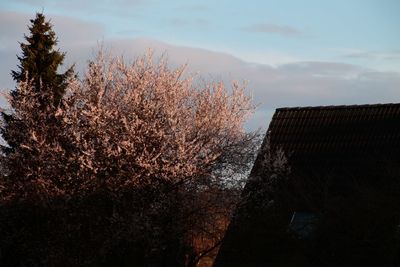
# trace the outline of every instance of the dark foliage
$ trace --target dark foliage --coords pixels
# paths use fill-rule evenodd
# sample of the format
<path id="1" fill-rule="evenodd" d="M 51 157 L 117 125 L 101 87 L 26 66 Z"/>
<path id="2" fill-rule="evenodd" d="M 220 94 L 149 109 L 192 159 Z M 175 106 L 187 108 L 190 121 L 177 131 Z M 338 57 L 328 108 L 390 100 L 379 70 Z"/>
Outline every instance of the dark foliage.
<path id="1" fill-rule="evenodd" d="M 172 192 L 162 196 L 158 195 L 159 189 L 149 188 L 140 188 L 117 196 L 106 191 L 93 194 L 82 199 L 54 199 L 49 203 L 15 202 L 0 206 L 0 234 L 2 238 L 0 250 L 0 266 L 163 266 L 167 267 L 184 266 L 184 256 L 188 248 L 182 247 L 185 242 L 179 240 L 188 226 L 182 224 L 184 212 L 177 193 Z M 163 217 L 154 210 L 154 206 L 164 209 Z"/>

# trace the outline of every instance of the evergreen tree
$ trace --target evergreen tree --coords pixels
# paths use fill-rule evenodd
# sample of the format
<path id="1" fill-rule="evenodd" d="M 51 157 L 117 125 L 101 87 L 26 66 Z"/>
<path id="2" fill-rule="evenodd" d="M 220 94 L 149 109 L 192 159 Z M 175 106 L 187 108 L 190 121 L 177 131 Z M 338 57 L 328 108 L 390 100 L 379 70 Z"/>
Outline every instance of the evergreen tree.
<path id="1" fill-rule="evenodd" d="M 27 44 L 21 42 L 22 56 L 18 56 L 20 63 L 18 71 L 12 71 L 12 76 L 16 82 L 24 81 L 26 78 L 26 74 L 28 79 L 33 79 L 33 84 L 38 93 L 44 90 L 51 90 L 54 97 L 54 106 L 58 105 L 63 95 L 67 85 L 67 79 L 73 75 L 73 67 L 71 67 L 64 73 L 58 75 L 57 70 L 62 64 L 66 53 L 62 53 L 58 50 L 54 50 L 54 47 L 57 43 L 57 39 L 55 34 L 49 21 L 45 21 L 45 18 L 43 14 L 37 13 L 35 19 L 30 20 L 33 26 L 29 27 L 31 35 L 25 37 Z"/>
<path id="2" fill-rule="evenodd" d="M 12 77 L 18 83 L 23 82 L 27 80 L 32 82 L 32 88 L 35 92 L 38 98 L 40 104 L 37 108 L 48 113 L 50 122 L 54 121 L 53 114 L 59 105 L 68 83 L 68 79 L 74 75 L 73 65 L 65 72 L 60 74 L 56 71 L 63 63 L 65 54 L 53 48 L 57 45 L 57 39 L 51 23 L 45 20 L 45 16 L 41 13 L 37 13 L 35 19 L 30 20 L 31 26 L 29 27 L 30 35 L 25 37 L 26 43 L 21 43 L 22 55 L 17 57 L 20 62 L 17 71 L 12 71 Z M 9 147 L 2 146 L 2 151 L 7 154 L 12 151 L 23 141 L 24 135 L 24 126 L 22 122 L 12 114 L 7 114 L 2 112 L 3 124 L 1 130 L 2 137 L 8 143 Z M 20 94 L 18 87 L 11 92 L 11 107 L 15 110 L 15 102 Z"/>

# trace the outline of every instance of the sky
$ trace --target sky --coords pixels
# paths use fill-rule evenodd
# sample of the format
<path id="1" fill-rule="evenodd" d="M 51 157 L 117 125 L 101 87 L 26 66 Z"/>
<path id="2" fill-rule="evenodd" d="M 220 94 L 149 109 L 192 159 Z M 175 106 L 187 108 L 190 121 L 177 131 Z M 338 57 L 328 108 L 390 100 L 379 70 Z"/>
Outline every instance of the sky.
<path id="1" fill-rule="evenodd" d="M 143 54 L 149 49 L 153 49 L 156 55 L 167 54 L 171 66 L 188 64 L 188 71 L 208 80 L 222 80 L 229 86 L 233 80 L 245 83 L 248 91 L 258 108 L 246 125 L 247 130 L 266 129 L 275 109 L 281 107 L 385 103 L 400 103 L 400 0 L 337 0 L 333 1 L 311 0 L 282 0 L 278 1 L 262 0 L 245 1 L 233 0 L 79 0 L 0 0 L 0 89 L 5 92 L 15 87 L 9 71 L 15 70 L 18 63 L 16 55 L 20 54 L 19 42 L 23 42 L 23 34 L 29 34 L 27 27 L 36 12 L 43 12 L 51 22 L 58 37 L 58 48 L 66 53 L 65 68 L 76 63 L 76 70 L 82 75 L 88 60 L 92 58 L 101 45 L 113 54 L 131 60 Z M 2 98 L 0 106 L 8 107 Z"/>

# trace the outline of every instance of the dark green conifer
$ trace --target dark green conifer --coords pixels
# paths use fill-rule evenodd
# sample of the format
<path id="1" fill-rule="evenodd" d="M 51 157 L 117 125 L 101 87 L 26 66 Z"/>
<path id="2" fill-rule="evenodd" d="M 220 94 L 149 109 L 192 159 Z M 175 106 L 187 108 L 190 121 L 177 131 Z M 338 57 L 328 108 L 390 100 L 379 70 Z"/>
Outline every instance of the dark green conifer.
<path id="1" fill-rule="evenodd" d="M 68 79 L 74 75 L 73 65 L 63 73 L 58 73 L 57 70 L 63 63 L 65 55 L 66 54 L 54 49 L 58 42 L 54 31 L 50 22 L 45 20 L 45 16 L 41 13 L 37 13 L 35 19 L 30 19 L 31 25 L 29 28 L 30 36 L 25 35 L 26 43 L 21 43 L 22 55 L 17 57 L 20 63 L 17 70 L 11 72 L 12 77 L 17 83 L 28 80 L 32 82 L 32 90 L 38 93 L 40 105 L 38 111 L 55 111 L 59 105 L 68 84 Z M 19 121 L 13 114 L 7 114 L 2 111 L 3 124 L 1 130 L 2 137 L 8 143 L 9 147 L 2 146 L 2 150 L 6 153 L 11 151 L 22 142 L 24 134 L 23 123 Z M 18 98 L 19 92 L 18 87 L 11 92 L 11 106 L 14 110 L 13 101 Z M 21 136 L 16 136 L 16 131 L 20 127 Z M 48 116 L 52 117 L 53 113 Z"/>

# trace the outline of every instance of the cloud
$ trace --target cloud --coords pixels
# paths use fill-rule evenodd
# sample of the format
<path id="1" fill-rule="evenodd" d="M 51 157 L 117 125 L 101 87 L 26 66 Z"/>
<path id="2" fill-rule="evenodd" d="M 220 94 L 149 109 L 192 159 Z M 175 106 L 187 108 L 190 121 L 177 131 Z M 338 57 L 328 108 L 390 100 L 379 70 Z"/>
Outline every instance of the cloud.
<path id="1" fill-rule="evenodd" d="M 2 11 L 0 9 L 0 24 L 3 27 L 0 27 L 0 49 L 3 50 L 15 45 L 18 41 L 22 41 L 23 37 L 23 33 L 28 31 L 27 26 L 29 23 L 29 17 L 23 14 L 9 11 L 10 12 Z"/>
<path id="2" fill-rule="evenodd" d="M 104 34 L 104 26 L 99 24 L 68 17 L 50 14 L 45 14 L 47 20 L 50 20 L 50 23 L 53 24 L 53 30 L 55 31 L 60 43 L 65 45 L 78 44 L 81 42 L 93 42 L 93 40 L 102 38 Z M 35 14 L 28 14 L 9 11 L 0 11 L 0 30 L 0 38 L 1 42 L 0 49 L 18 48 L 17 41 L 23 41 L 23 34 L 29 34 L 28 25 L 31 25 L 30 20 L 34 18 Z"/>
<path id="3" fill-rule="evenodd" d="M 400 49 L 395 49 L 391 50 L 387 50 L 369 51 L 359 51 L 343 55 L 343 57 L 347 58 L 356 59 L 364 59 L 385 60 L 400 60 Z"/>
<path id="4" fill-rule="evenodd" d="M 14 2 L 27 4 L 32 5 L 43 5 L 47 3 L 49 1 L 45 0 L 14 0 Z"/>
<path id="5" fill-rule="evenodd" d="M 375 103 L 400 102 L 400 73 L 394 72 L 380 72 L 350 64 L 330 62 L 299 62 L 279 65 L 275 67 L 263 64 L 249 63 L 228 54 L 201 49 L 167 44 L 156 40 L 142 38 L 133 40 L 126 39 L 122 40 L 104 40 L 104 46 L 110 49 L 113 54 L 122 55 L 128 60 L 143 54 L 150 48 L 154 49 L 156 57 L 166 52 L 171 66 L 188 63 L 188 73 L 196 73 L 207 80 L 223 80 L 228 86 L 232 80 L 246 81 L 250 93 L 254 96 L 255 103 L 260 105 L 256 113 L 247 124 L 247 129 L 266 128 L 275 108 L 287 106 L 309 106 Z M 78 69 L 82 70 L 88 58 L 90 58 L 96 48 L 96 43 L 68 47 L 67 59 L 73 57 L 77 60 Z"/>
<path id="6" fill-rule="evenodd" d="M 101 25 L 64 16 L 60 16 L 49 14 L 45 14 L 47 19 L 50 19 L 53 29 L 56 33 L 59 42 L 58 47 L 63 52 L 67 52 L 67 56 L 65 62 L 66 67 L 76 62 L 83 63 L 87 60 L 90 55 L 90 48 L 95 47 L 97 42 L 102 40 L 104 33 L 104 27 Z M 0 13 L 0 39 L 0 89 L 9 88 L 14 88 L 15 85 L 10 75 L 11 70 L 17 69 L 18 60 L 16 55 L 21 53 L 20 47 L 18 42 L 25 42 L 23 36 L 25 34 L 29 35 L 29 31 L 27 25 L 31 25 L 29 21 L 35 15 L 2 10 Z M 0 107 L 5 102 L 0 100 Z"/>
<path id="7" fill-rule="evenodd" d="M 81 5 L 90 6 L 95 7 L 99 5 L 101 6 L 106 5 L 112 3 L 118 6 L 122 5 L 123 6 L 133 6 L 150 2 L 154 2 L 150 0 L 111 0 L 113 1 L 107 0 L 87 0 L 83 1 L 79 0 L 71 0 L 67 1 L 68 5 L 65 0 L 12 0 L 15 2 L 31 5 L 47 5 L 56 6 L 63 5 L 71 7 L 75 6 L 75 8 Z"/>
<path id="8" fill-rule="evenodd" d="M 68 10 L 71 12 L 76 12 L 80 10 L 89 10 L 91 14 L 95 14 L 98 15 L 102 14 L 107 15 L 111 14 L 119 16 L 127 16 L 131 17 L 138 14 L 136 9 L 145 6 L 152 4 L 155 1 L 149 0 L 101 0 L 88 0 L 84 1 L 80 0 L 71 0 L 67 1 L 61 0 L 56 1 L 48 1 L 48 4 L 46 6 L 55 8 L 60 9 Z"/>
<path id="9" fill-rule="evenodd" d="M 63 44 L 67 46 L 72 45 L 78 45 L 81 43 L 91 43 L 95 40 L 99 40 L 103 38 L 105 33 L 105 29 L 104 25 L 96 23 L 81 20 L 73 19 L 68 17 L 62 16 L 51 16 L 51 23 L 54 25 L 53 28 L 57 35 L 61 45 Z"/>
<path id="10" fill-rule="evenodd" d="M 47 10 L 62 10 L 66 13 L 75 14 L 79 14 L 85 16 L 107 16 L 111 14 L 119 16 L 129 17 L 140 14 L 139 8 L 150 6 L 156 2 L 153 0 L 67 0 L 69 1 L 61 0 L 13 0 L 13 2 L 17 2 L 32 10 L 40 12 L 43 10 L 46 15 Z"/>
<path id="11" fill-rule="evenodd" d="M 148 48 L 153 48 L 157 57 L 166 51 L 171 66 L 176 66 L 188 63 L 188 73 L 197 73 L 207 80 L 223 80 L 228 86 L 232 80 L 246 81 L 248 90 L 254 97 L 254 102 L 260 105 L 256 113 L 247 124 L 248 129 L 255 129 L 259 127 L 267 127 L 275 108 L 287 106 L 308 106 L 400 102 L 400 73 L 379 71 L 351 64 L 336 62 L 301 61 L 281 64 L 274 66 L 248 62 L 229 54 L 203 49 L 168 44 L 157 40 L 145 38 L 135 39 L 115 39 L 103 39 L 103 46 L 115 55 L 123 55 L 128 61 L 146 52 Z M 98 47 L 98 43 L 102 41 L 103 26 L 101 25 L 65 17 L 49 15 L 59 38 L 59 50 L 67 52 L 65 65 L 68 66 L 73 63 L 77 64 L 77 70 L 82 74 L 88 59 L 93 58 L 94 52 Z M 22 41 L 23 32 L 27 32 L 26 26 L 31 16 L 23 14 L 0 11 L 0 34 L 1 38 L 0 53 L 0 88 L 13 88 L 14 84 L 9 74 L 11 69 L 15 69 L 17 64 L 16 54 L 20 52 L 17 41 Z M 3 101 L 0 106 L 5 106 Z"/>
<path id="12" fill-rule="evenodd" d="M 123 30 L 116 32 L 116 34 L 124 36 L 131 35 L 138 35 L 143 33 L 144 32 L 143 30 L 135 29 L 126 29 L 128 30 Z"/>
<path id="13" fill-rule="evenodd" d="M 303 33 L 299 30 L 295 28 L 289 26 L 273 24 L 265 23 L 263 24 L 256 24 L 243 28 L 244 31 L 258 33 L 276 34 L 287 37 L 299 37 L 303 36 Z"/>
<path id="14" fill-rule="evenodd" d="M 287 106 L 309 106 L 355 104 L 365 104 L 395 102 L 400 102 L 400 72 L 381 72 L 355 65 L 337 62 L 326 62 L 306 61 L 284 64 L 273 66 L 246 62 L 229 54 L 189 47 L 171 45 L 155 40 L 142 38 L 133 40 L 110 40 L 106 45 L 113 47 L 114 54 L 123 54 L 125 58 L 132 58 L 143 53 L 149 48 L 155 49 L 156 57 L 166 51 L 172 66 L 188 63 L 188 71 L 192 73 L 198 73 L 206 79 L 223 80 L 228 86 L 232 80 L 247 81 L 247 87 L 254 97 L 255 103 L 260 104 L 259 109 L 247 125 L 250 130 L 260 127 L 266 127 L 275 108 Z"/>

